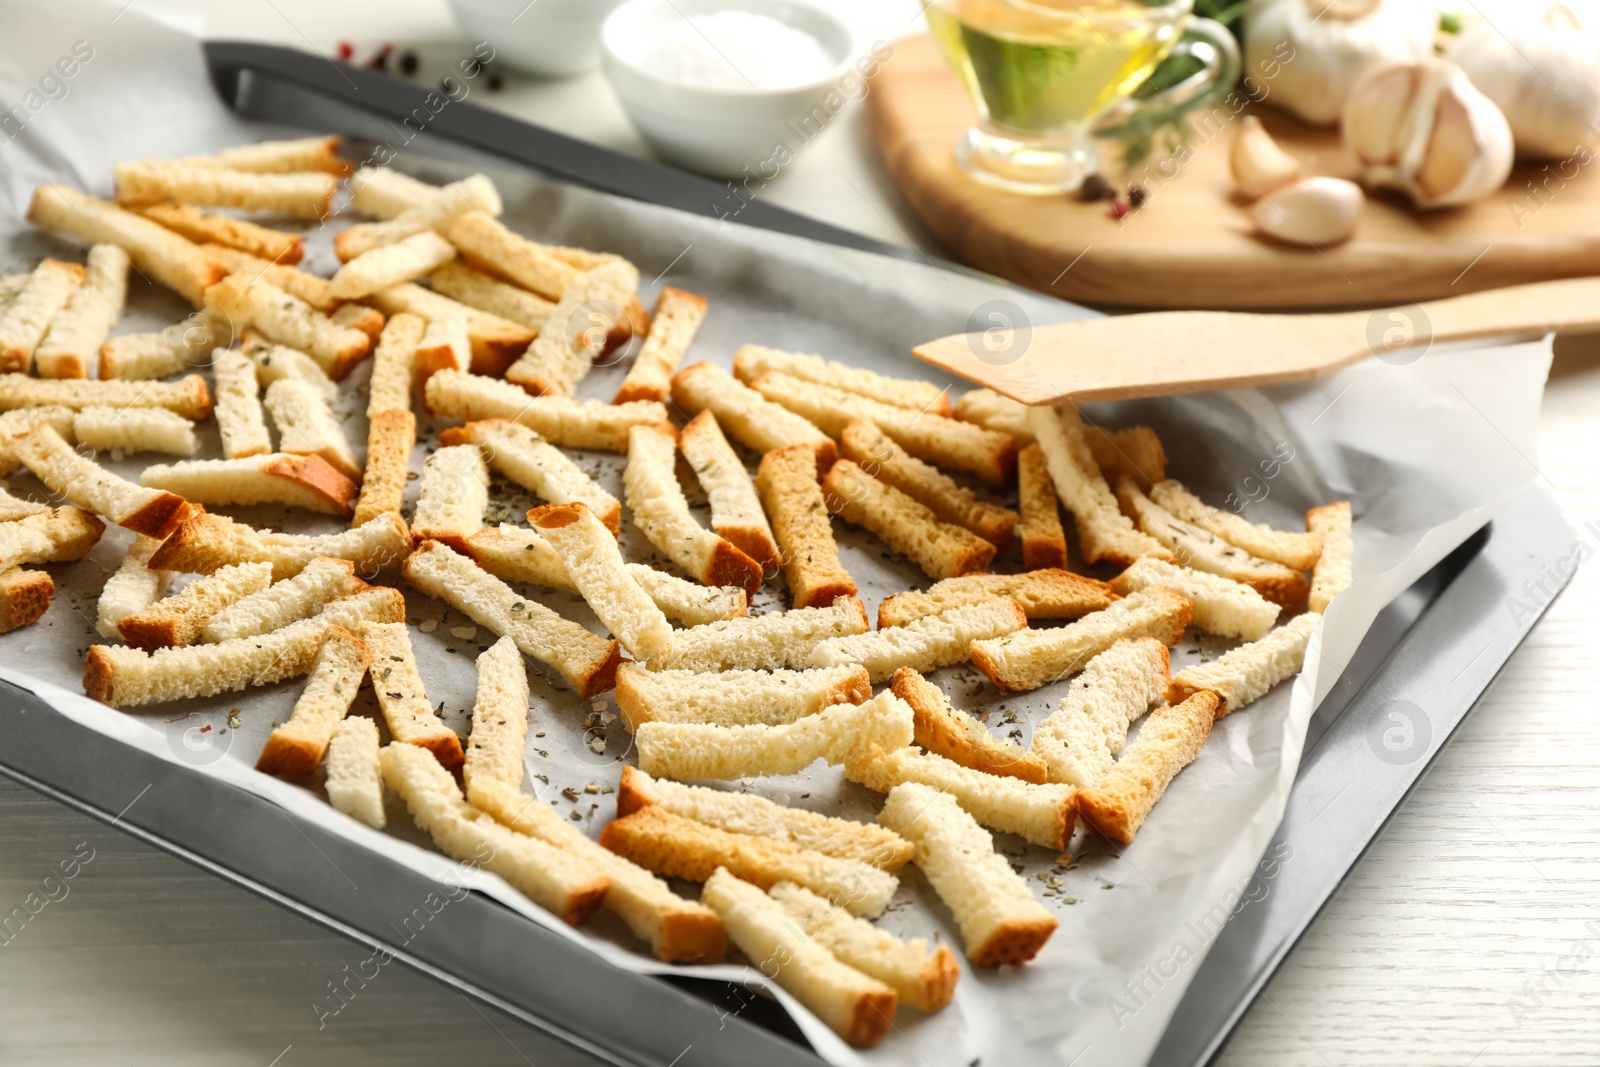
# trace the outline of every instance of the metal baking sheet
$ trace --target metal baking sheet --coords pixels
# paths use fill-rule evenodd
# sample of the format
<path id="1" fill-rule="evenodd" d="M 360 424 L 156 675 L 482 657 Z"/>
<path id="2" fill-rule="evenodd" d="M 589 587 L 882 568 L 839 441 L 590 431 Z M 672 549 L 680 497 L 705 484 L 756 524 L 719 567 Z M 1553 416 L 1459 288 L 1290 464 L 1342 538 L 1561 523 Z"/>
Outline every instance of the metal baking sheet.
<path id="1" fill-rule="evenodd" d="M 574 1023 L 575 1015 L 563 1010 L 558 1001 L 542 1000 L 534 999 L 534 1013 L 552 1013 L 552 1016 L 561 1018 L 565 1023 L 561 1029 L 566 1030 L 563 1036 L 582 1043 L 589 1041 L 590 1045 L 585 1045 L 592 1051 L 607 1051 L 612 1054 L 617 1054 L 622 1057 L 622 1062 L 632 1062 L 629 1057 L 635 1057 L 631 1049 L 617 1053 L 611 1053 L 611 1047 L 620 1041 L 627 1043 L 609 1032 L 604 1028 L 599 1032 L 591 1033 L 587 1033 L 587 1025 L 580 1027 Z M 245 95 L 250 97 L 254 102 L 254 106 L 261 104 L 262 99 L 267 99 L 269 102 L 275 95 L 274 91 L 262 90 L 261 86 L 270 84 L 260 77 L 252 77 L 250 78 L 240 78 L 240 82 L 245 83 L 250 87 L 250 91 Z M 718 1050 L 715 1055 L 719 1060 L 725 1053 L 732 1057 L 724 1062 L 749 1062 L 748 1058 L 741 1055 L 737 1049 L 724 1045 L 718 1041 Z M 318 114 L 314 121 L 308 124 L 322 127 L 327 129 L 329 125 L 335 128 L 350 128 L 343 123 L 333 122 L 330 117 L 323 112 L 323 114 Z M 434 972 L 450 970 L 443 965 L 437 968 L 419 955 L 418 956 L 418 961 L 428 968 L 434 968 Z M 294 122 L 293 118 L 278 114 L 262 115 L 262 117 L 267 117 L 274 118 L 275 122 Z M 317 885 L 311 887 L 309 897 L 305 898 L 320 902 L 320 898 L 316 895 L 321 892 Z M 414 952 L 418 953 L 422 950 L 412 945 L 406 945 L 406 949 L 409 953 Z M 373 96 L 366 96 L 362 103 L 373 101 Z M 541 148 L 549 155 L 550 146 L 547 144 Z M 637 1062 L 653 1062 L 650 1056 Z M 669 1062 L 670 1056 L 662 1058 L 662 1062 Z M 402 88 L 403 91 L 409 86 L 395 86 L 395 88 Z M 615 974 L 606 967 L 606 974 Z M 197 854 L 209 854 L 202 851 L 197 850 Z M 567 178 L 571 178 L 571 174 L 562 174 Z M 461 114 L 466 114 L 466 109 L 462 109 Z M 501 144 L 510 144 L 510 141 L 505 141 Z M 494 990 L 484 990 L 493 994 Z M 594 153 L 594 148 L 589 150 Z M 264 883 L 264 885 L 270 885 L 270 883 Z M 434 133 L 439 133 L 436 129 Z M 714 210 L 711 214 L 715 214 Z"/>

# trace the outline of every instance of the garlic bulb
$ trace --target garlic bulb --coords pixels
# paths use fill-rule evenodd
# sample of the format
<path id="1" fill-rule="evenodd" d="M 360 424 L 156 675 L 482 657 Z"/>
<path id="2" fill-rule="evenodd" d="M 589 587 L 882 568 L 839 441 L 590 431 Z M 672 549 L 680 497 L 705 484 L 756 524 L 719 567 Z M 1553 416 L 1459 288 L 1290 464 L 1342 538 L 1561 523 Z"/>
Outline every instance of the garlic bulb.
<path id="1" fill-rule="evenodd" d="M 1600 40 L 1564 5 L 1552 5 L 1539 12 L 1519 12 L 1519 17 L 1476 21 L 1464 28 L 1446 55 L 1464 70 L 1473 84 L 1500 107 L 1511 127 L 1519 154 L 1562 159 L 1595 140 L 1595 124 L 1600 118 Z"/>
<path id="2" fill-rule="evenodd" d="M 1343 115 L 1343 140 L 1363 166 L 1363 179 L 1369 186 L 1398 188 L 1408 193 L 1420 209 L 1461 204 L 1489 195 L 1501 187 L 1510 173 L 1513 157 L 1513 135 L 1502 112 L 1453 64 L 1437 58 L 1389 65 L 1369 72 L 1352 90 Z"/>
<path id="3" fill-rule="evenodd" d="M 1328 177 L 1313 177 L 1292 184 L 1261 200 L 1251 208 L 1252 219 L 1262 232 L 1288 243 L 1316 247 L 1334 244 L 1348 239 L 1355 231 L 1364 199 L 1360 186 L 1346 180 Z"/>
<path id="4" fill-rule="evenodd" d="M 1238 191 L 1251 199 L 1267 195 L 1298 180 L 1301 174 L 1299 162 L 1280 148 L 1255 115 L 1246 115 L 1241 120 L 1230 151 L 1230 169 Z"/>
<path id="5" fill-rule="evenodd" d="M 1246 79 L 1260 78 L 1267 99 L 1313 124 L 1327 125 L 1338 121 L 1348 93 L 1360 76 L 1372 67 L 1387 62 L 1429 56 L 1440 15 L 1438 4 L 1421 0 L 1252 0 L 1246 24 L 1244 59 Z"/>

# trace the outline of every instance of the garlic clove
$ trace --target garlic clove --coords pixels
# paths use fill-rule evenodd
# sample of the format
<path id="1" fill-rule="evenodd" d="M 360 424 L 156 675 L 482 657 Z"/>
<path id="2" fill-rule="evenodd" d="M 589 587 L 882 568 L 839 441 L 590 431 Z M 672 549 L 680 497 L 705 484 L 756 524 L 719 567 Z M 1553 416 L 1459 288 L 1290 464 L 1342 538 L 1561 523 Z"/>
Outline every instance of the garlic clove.
<path id="1" fill-rule="evenodd" d="M 1432 132 L 1421 166 L 1416 175 L 1417 184 L 1428 198 L 1435 199 L 1449 195 L 1468 175 L 1478 155 L 1478 147 L 1469 110 L 1458 97 L 1446 94 L 1439 97 Z"/>
<path id="2" fill-rule="evenodd" d="M 1362 85 L 1363 94 L 1382 98 L 1392 104 L 1388 107 L 1361 106 L 1347 109 L 1343 121 L 1343 134 L 1345 142 L 1362 163 L 1396 164 L 1399 149 L 1401 126 L 1418 89 L 1419 71 L 1412 64 L 1398 64 L 1374 71 Z"/>
<path id="3" fill-rule="evenodd" d="M 1464 72 L 1444 59 L 1429 59 L 1372 70 L 1353 88 L 1345 108 L 1344 141 L 1363 166 L 1362 179 L 1369 187 L 1387 187 L 1405 191 L 1419 208 L 1451 207 L 1488 196 L 1503 186 L 1512 166 L 1513 144 L 1510 127 L 1497 106 L 1472 84 Z"/>
<path id="4" fill-rule="evenodd" d="M 1247 115 L 1242 119 L 1230 150 L 1230 169 L 1238 190 L 1251 199 L 1267 195 L 1299 180 L 1301 173 L 1299 162 L 1281 149 L 1255 116 Z"/>
<path id="5" fill-rule="evenodd" d="M 1251 209 L 1251 217 L 1260 231 L 1281 241 L 1302 246 L 1323 247 L 1347 240 L 1356 229 L 1364 199 L 1361 189 L 1355 183 L 1331 177 L 1311 177 L 1285 187 L 1256 203 Z"/>

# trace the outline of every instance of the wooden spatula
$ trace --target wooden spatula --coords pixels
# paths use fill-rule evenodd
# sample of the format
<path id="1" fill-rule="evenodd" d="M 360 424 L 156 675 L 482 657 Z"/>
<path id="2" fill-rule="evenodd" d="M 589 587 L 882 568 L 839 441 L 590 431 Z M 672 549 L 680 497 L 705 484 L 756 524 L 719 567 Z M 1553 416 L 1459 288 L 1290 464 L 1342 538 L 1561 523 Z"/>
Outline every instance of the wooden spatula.
<path id="1" fill-rule="evenodd" d="M 1251 387 L 1315 379 L 1374 355 L 1408 362 L 1423 345 L 1488 337 L 1600 330 L 1600 276 L 1531 283 L 1388 309 L 1299 315 L 1234 312 L 1180 311 L 1125 315 L 1035 327 L 944 337 L 913 349 L 918 358 L 1027 404 L 1106 400 Z"/>

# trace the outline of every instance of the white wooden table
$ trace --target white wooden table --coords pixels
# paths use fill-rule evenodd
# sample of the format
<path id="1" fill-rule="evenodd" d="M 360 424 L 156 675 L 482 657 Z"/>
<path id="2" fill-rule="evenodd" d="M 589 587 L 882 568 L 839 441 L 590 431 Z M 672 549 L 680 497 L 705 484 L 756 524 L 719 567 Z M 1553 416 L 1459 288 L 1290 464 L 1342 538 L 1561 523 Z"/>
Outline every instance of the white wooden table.
<path id="1" fill-rule="evenodd" d="M 1380 1064 L 1566 1065 L 1600 1063 L 1600 715 L 1600 566 L 1589 564 L 1533 633 L 1437 766 L 1251 1011 L 1222 1060 L 1229 1067 Z M 387 968 L 320 1032 L 311 1003 L 362 949 L 253 896 L 15 785 L 0 782 L 0 912 L 22 902 L 64 858 L 92 854 L 62 899 L 48 904 L 19 935 L 0 945 L 0 1064 L 302 1065 L 365 1063 L 577 1064 L 589 1062 L 507 1017 L 399 967 Z M 893 242 L 934 250 L 881 173 L 858 113 L 847 113 L 767 190 L 772 201 Z M 1539 462 L 1542 476 L 1593 556 L 1600 544 L 1600 342 L 1562 342 L 1545 404 Z M 223 7 L 193 0 L 214 36 L 252 37 L 289 44 L 426 40 L 454 35 L 444 8 L 425 0 L 332 5 L 293 0 Z M 480 100 L 624 151 L 644 151 L 598 76 L 534 85 L 516 81 Z M 915 30 L 917 0 L 859 0 L 849 8 L 872 39 Z"/>

